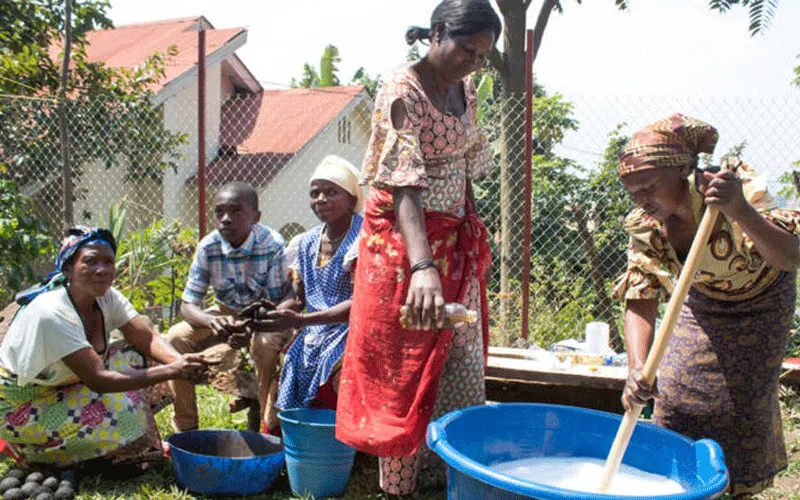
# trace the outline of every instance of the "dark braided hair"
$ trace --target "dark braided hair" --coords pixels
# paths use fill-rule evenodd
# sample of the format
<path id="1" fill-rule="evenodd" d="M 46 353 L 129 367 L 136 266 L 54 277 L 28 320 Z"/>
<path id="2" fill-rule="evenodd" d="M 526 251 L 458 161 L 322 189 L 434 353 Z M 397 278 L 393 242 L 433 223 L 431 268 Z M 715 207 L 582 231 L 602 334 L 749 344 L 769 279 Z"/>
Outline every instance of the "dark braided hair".
<path id="1" fill-rule="evenodd" d="M 433 11 L 429 28 L 413 26 L 408 29 L 405 36 L 406 42 L 410 45 L 419 40 L 431 40 L 438 25 L 442 26 L 444 36 L 471 36 L 489 30 L 493 32 L 496 42 L 502 31 L 502 25 L 499 17 L 490 4 L 489 0 L 442 0 Z"/>

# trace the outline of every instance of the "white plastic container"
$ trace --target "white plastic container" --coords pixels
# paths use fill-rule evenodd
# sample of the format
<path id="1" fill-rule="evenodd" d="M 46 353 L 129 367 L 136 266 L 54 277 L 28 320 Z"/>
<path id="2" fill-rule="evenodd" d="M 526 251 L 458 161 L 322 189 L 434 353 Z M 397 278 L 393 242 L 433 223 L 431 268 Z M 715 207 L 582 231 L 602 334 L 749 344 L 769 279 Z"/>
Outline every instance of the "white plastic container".
<path id="1" fill-rule="evenodd" d="M 585 327 L 586 348 L 589 353 L 600 355 L 605 355 L 609 349 L 610 334 L 609 333 L 609 325 L 604 322 L 589 322 Z"/>

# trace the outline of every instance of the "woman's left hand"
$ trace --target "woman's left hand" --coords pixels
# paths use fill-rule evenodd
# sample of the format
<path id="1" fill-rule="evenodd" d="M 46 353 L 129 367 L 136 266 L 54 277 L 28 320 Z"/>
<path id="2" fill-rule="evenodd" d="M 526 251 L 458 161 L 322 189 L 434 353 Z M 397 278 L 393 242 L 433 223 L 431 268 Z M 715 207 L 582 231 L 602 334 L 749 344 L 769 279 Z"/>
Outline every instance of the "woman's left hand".
<path id="1" fill-rule="evenodd" d="M 717 206 L 719 210 L 732 220 L 738 220 L 749 210 L 749 204 L 743 195 L 742 182 L 738 175 L 733 171 L 725 169 L 718 172 L 703 172 L 702 178 L 699 187 L 700 192 L 704 194 L 704 200 L 707 206 Z"/>
<path id="2" fill-rule="evenodd" d="M 267 312 L 265 320 L 255 320 L 250 323 L 251 328 L 256 331 L 267 332 L 274 332 L 300 328 L 302 327 L 302 314 L 292 309 L 286 308 L 282 308 Z"/>

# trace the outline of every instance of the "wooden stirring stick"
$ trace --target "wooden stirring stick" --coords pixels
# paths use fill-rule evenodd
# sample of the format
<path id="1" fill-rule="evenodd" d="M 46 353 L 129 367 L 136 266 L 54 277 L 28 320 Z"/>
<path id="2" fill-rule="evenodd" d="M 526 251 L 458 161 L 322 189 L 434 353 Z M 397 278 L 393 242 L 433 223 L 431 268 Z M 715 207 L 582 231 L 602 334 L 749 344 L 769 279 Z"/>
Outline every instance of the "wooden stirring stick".
<path id="1" fill-rule="evenodd" d="M 663 320 L 656 334 L 653 345 L 646 360 L 642 373 L 648 384 L 653 385 L 657 370 L 665 352 L 677 319 L 695 276 L 700 259 L 702 249 L 708 242 L 716 222 L 719 210 L 716 206 L 707 206 L 675 288 L 670 300 Z M 621 423 L 613 443 L 605 465 L 599 489 L 600 494 L 607 492 L 620 465 L 639 417 L 644 407 L 633 403 L 631 409 L 626 412 Z M 698 175 L 703 175 L 701 170 Z"/>

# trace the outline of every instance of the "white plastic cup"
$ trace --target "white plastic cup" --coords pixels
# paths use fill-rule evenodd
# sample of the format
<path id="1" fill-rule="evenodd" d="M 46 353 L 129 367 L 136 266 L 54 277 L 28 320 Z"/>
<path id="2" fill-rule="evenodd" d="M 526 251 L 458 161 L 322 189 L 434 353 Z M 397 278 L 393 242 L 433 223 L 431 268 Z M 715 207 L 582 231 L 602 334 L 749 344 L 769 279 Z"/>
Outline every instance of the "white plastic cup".
<path id="1" fill-rule="evenodd" d="M 604 322 L 588 322 L 585 329 L 586 346 L 589 353 L 601 355 L 606 353 L 609 347 L 610 336 L 609 331 L 609 325 Z"/>

